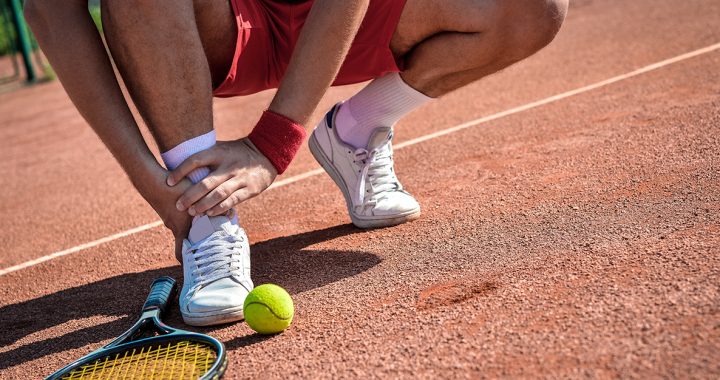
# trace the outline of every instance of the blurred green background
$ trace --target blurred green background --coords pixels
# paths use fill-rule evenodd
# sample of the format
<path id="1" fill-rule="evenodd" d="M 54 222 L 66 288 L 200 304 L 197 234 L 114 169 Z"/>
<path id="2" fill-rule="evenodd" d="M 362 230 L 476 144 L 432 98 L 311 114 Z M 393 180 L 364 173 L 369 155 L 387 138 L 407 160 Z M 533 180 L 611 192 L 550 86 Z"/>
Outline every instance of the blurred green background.
<path id="1" fill-rule="evenodd" d="M 6 57 L 0 66 L 0 84 L 13 82 L 20 78 L 22 72 L 20 62 L 25 62 L 24 75 L 29 82 L 33 82 L 37 79 L 54 79 L 54 75 L 51 69 L 40 52 L 36 41 L 29 28 L 21 21 L 19 27 L 15 21 L 14 14 L 22 17 L 21 12 L 13 12 L 13 4 L 19 10 L 23 0 L 0 0 L 0 58 Z M 98 29 L 102 34 L 102 28 L 100 16 L 100 0 L 88 0 L 88 6 L 89 14 L 93 19 Z M 24 46 L 18 36 L 18 30 L 24 30 L 28 31 Z M 44 74 L 39 78 L 36 72 L 38 70 Z M 18 59 L 23 56 L 23 60 Z"/>
<path id="2" fill-rule="evenodd" d="M 0 55 L 4 55 L 11 52 L 12 42 L 17 37 L 13 26 L 8 3 L 8 0 L 0 0 Z M 89 0 L 89 11 L 99 30 L 102 31 L 102 27 L 100 17 L 100 0 Z"/>
<path id="3" fill-rule="evenodd" d="M 100 16 L 100 0 L 90 0 L 89 3 L 89 10 L 92 17 L 99 31 L 102 32 L 102 26 Z"/>
<path id="4" fill-rule="evenodd" d="M 15 29 L 12 19 L 9 0 L 0 0 L 0 57 L 17 51 L 16 44 L 17 35 Z M 100 0 L 89 0 L 89 11 L 99 30 L 102 31 L 102 27 L 100 19 Z M 33 40 L 33 48 L 37 48 L 35 41 Z"/>
<path id="5" fill-rule="evenodd" d="M 17 42 L 17 35 L 12 18 L 10 0 L 0 0 L 0 57 L 18 51 Z"/>

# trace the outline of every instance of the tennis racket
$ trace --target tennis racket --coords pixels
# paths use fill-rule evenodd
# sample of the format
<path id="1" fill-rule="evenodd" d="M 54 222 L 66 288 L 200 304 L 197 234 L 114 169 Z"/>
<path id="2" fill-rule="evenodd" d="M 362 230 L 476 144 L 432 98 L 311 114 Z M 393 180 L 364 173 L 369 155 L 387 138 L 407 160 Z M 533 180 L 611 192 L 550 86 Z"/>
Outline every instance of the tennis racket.
<path id="1" fill-rule="evenodd" d="M 164 324 L 160 318 L 165 311 L 176 289 L 176 281 L 170 277 L 160 277 L 152 283 L 150 293 L 143 307 L 140 319 L 127 331 L 107 345 L 89 354 L 49 376 L 46 380 L 63 379 L 166 379 L 170 380 L 181 379 L 218 379 L 224 374 L 227 364 L 227 359 L 223 344 L 210 336 L 172 328 Z"/>

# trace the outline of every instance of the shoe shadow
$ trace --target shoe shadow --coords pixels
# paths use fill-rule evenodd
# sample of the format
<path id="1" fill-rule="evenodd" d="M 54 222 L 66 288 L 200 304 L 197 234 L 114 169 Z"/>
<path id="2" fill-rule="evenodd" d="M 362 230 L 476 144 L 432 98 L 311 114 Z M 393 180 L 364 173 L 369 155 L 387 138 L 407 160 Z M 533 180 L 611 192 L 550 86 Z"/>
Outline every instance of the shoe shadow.
<path id="1" fill-rule="evenodd" d="M 0 370 L 5 369 L 52 354 L 101 342 L 116 337 L 130 327 L 138 316 L 152 281 L 159 276 L 168 275 L 181 281 L 182 271 L 180 265 L 140 272 L 124 274 L 58 292 L 27 301 L 0 307 L 0 324 L 5 330 L 0 336 Z M 319 250 L 305 249 L 314 244 L 361 231 L 349 225 L 343 225 L 270 240 L 255 244 L 251 248 L 253 279 L 256 284 L 272 282 L 284 287 L 292 294 L 304 292 L 366 271 L 379 263 L 380 259 L 373 254 L 357 251 Z M 165 319 L 169 325 L 185 329 L 194 329 L 184 324 L 176 308 L 172 307 Z M 256 343 L 265 339 L 252 335 L 232 347 Z M 45 339 L 36 340 L 34 336 L 53 336 Z M 33 342 L 24 344 L 18 342 L 25 338 Z M 111 321 L 98 323 L 92 319 L 98 319 Z M 78 329 L 72 325 L 87 325 Z"/>

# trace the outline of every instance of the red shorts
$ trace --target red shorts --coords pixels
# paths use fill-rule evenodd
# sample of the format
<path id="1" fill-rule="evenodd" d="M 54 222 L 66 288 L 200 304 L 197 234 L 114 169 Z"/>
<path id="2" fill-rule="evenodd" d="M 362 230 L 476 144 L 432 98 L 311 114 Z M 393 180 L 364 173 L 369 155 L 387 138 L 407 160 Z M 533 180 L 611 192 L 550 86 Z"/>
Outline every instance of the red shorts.
<path id="1" fill-rule="evenodd" d="M 279 0 L 231 0 L 236 19 L 238 30 L 237 41 L 233 61 L 229 72 L 225 80 L 212 94 L 218 97 L 227 97 L 251 94 L 268 89 L 277 88 L 285 72 L 306 18 L 313 3 L 312 0 L 297 4 L 292 4 Z M 402 62 L 396 62 L 389 48 L 390 42 L 398 23 L 406 0 L 371 0 L 369 8 L 343 65 L 333 85 L 341 85 L 361 82 L 381 76 L 386 73 L 400 71 Z"/>

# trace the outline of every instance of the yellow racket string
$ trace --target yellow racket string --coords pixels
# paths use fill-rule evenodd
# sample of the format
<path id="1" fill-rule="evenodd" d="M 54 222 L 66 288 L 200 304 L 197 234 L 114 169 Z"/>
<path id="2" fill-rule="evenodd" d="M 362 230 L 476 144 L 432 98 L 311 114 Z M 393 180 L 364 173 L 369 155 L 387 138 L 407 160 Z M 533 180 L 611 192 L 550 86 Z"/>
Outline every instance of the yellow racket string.
<path id="1" fill-rule="evenodd" d="M 196 379 L 207 373 L 217 358 L 216 353 L 212 347 L 205 344 L 188 341 L 180 341 L 166 344 L 135 348 L 102 358 L 90 364 L 85 365 L 62 377 L 62 379 L 165 379 L 169 380 L 180 379 Z"/>

